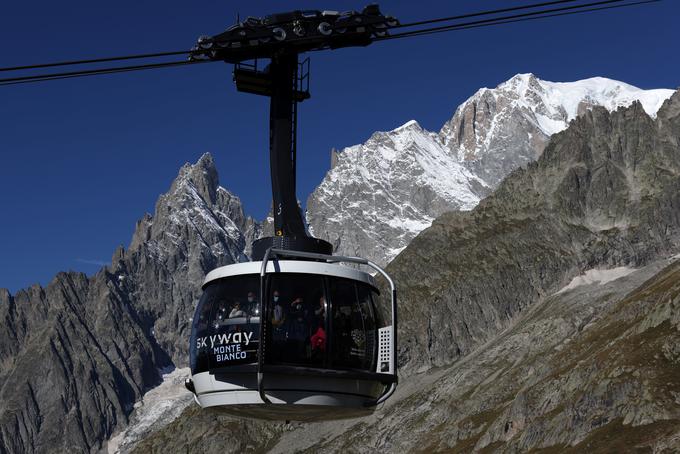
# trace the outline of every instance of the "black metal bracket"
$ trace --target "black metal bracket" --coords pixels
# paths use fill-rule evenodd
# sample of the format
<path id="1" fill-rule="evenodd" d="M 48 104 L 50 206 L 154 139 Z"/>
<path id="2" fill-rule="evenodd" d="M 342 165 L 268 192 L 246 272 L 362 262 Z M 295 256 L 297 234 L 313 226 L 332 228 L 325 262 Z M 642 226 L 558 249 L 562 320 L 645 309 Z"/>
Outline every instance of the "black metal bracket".
<path id="1" fill-rule="evenodd" d="M 237 90 L 246 93 L 270 97 L 272 96 L 272 88 L 273 82 L 269 64 L 263 67 L 257 58 L 251 62 L 239 62 L 234 64 L 233 80 L 236 84 Z M 295 85 L 293 97 L 296 102 L 301 102 L 311 97 L 309 90 L 310 70 L 310 60 L 308 56 L 304 61 L 299 62 L 295 80 Z"/>

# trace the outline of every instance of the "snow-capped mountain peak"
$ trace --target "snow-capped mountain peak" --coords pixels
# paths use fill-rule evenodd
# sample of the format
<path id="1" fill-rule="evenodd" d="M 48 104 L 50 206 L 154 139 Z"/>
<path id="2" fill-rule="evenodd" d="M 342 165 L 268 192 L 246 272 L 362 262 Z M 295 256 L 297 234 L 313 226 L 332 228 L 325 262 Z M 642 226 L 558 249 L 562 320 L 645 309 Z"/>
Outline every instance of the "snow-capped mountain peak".
<path id="1" fill-rule="evenodd" d="M 408 121 L 402 125 L 396 128 L 392 131 L 391 132 L 395 133 L 400 132 L 406 130 L 422 130 L 422 128 L 420 124 L 414 119 Z"/>
<path id="2" fill-rule="evenodd" d="M 164 261 L 176 254 L 177 250 L 190 254 L 218 257 L 220 263 L 232 263 L 245 259 L 246 241 L 244 234 L 253 223 L 252 219 L 245 216 L 239 198 L 219 185 L 217 173 L 212 156 L 207 152 L 194 164 L 185 164 L 180 170 L 167 193 L 161 195 L 156 204 L 154 216 L 146 215 L 138 224 L 129 249 L 135 251 L 143 246 L 155 260 Z"/>
<path id="3" fill-rule="evenodd" d="M 639 101 L 648 115 L 655 117 L 656 113 L 663 103 L 671 94 L 673 90 L 644 90 L 622 82 L 602 77 L 595 77 L 573 82 L 551 82 L 538 79 L 535 75 L 530 73 L 516 75 L 508 81 L 499 85 L 496 90 L 502 92 L 515 92 L 519 97 L 515 106 L 526 107 L 552 119 L 563 117 L 568 123 L 589 108 L 595 105 L 603 106 L 611 111 L 621 107 L 629 106 L 635 101 Z M 544 132 L 552 134 L 566 128 L 566 124 L 560 124 L 557 131 L 553 125 L 547 124 Z"/>
<path id="4" fill-rule="evenodd" d="M 390 131 L 376 132 L 364 143 L 333 153 L 333 167 L 308 200 L 308 220 L 312 233 L 334 244 L 339 253 L 365 256 L 384 264 L 388 262 L 437 216 L 446 211 L 471 209 L 512 171 L 538 158 L 552 135 L 567 128 L 570 121 L 595 106 L 603 106 L 611 111 L 639 100 L 648 115 L 655 116 L 662 103 L 672 94 L 673 90 L 643 90 L 619 81 L 598 77 L 572 82 L 548 82 L 529 73 L 516 75 L 492 89 L 483 87 L 457 108 L 452 118 L 436 133 L 425 130 L 413 119 Z"/>
<path id="5" fill-rule="evenodd" d="M 412 120 L 391 131 L 374 133 L 365 143 L 346 148 L 337 155 L 336 163 L 307 202 L 307 214 L 312 233 L 323 238 L 331 238 L 337 250 L 353 255 L 366 255 L 384 263 L 402 250 L 416 234 L 430 225 L 435 217 L 450 209 L 470 210 L 488 191 L 486 184 L 462 165 L 442 144 L 437 134 L 424 130 L 416 121 Z M 343 232 L 338 237 L 334 232 Z"/>
<path id="6" fill-rule="evenodd" d="M 494 187 L 511 171 L 534 160 L 541 154 L 551 135 L 566 129 L 570 121 L 595 106 L 600 106 L 613 110 L 639 101 L 650 116 L 654 116 L 665 100 L 672 95 L 673 90 L 643 90 L 625 83 L 601 77 L 595 77 L 573 82 L 552 82 L 539 79 L 533 73 L 516 75 L 492 89 L 482 88 L 457 108 L 452 118 L 444 125 L 439 134 L 441 141 L 458 159 L 490 185 Z"/>

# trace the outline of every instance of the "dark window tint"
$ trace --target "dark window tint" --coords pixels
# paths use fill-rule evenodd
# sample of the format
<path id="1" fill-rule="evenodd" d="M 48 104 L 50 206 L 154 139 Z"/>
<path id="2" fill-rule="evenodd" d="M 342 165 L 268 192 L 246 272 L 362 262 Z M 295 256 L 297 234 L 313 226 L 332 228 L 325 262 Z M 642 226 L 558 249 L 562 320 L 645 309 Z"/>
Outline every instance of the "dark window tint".
<path id="1" fill-rule="evenodd" d="M 270 363 L 302 365 L 317 367 L 323 367 L 325 360 L 327 343 L 326 338 L 326 302 L 324 296 L 323 278 L 319 276 L 290 273 L 284 273 L 269 276 L 268 285 L 269 311 L 268 320 L 269 343 L 266 356 Z"/>
<path id="2" fill-rule="evenodd" d="M 371 291 L 367 286 L 343 279 L 332 279 L 330 286 L 330 298 L 332 309 L 332 367 L 341 369 L 345 368 L 369 370 L 374 370 L 375 347 L 376 343 L 376 330 Z"/>
<path id="3" fill-rule="evenodd" d="M 206 288 L 199 302 L 194 316 L 190 349 L 190 359 L 193 374 L 208 370 L 232 365 L 256 362 L 259 336 L 259 275 L 246 275 L 221 279 L 210 283 Z"/>

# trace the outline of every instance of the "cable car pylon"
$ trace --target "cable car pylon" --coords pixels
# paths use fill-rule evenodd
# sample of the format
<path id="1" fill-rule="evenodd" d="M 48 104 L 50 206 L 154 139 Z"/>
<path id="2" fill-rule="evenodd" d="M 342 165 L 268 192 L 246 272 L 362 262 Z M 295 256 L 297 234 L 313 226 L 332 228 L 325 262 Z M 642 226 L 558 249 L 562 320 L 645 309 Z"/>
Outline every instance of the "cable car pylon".
<path id="1" fill-rule="evenodd" d="M 305 52 L 368 45 L 375 39 L 388 36 L 388 28 L 399 25 L 396 19 L 382 14 L 377 5 L 369 5 L 360 12 L 298 11 L 267 16 L 261 19 L 249 17 L 216 36 L 200 38 L 188 57 L 193 61 L 220 60 L 235 64 L 233 76 L 238 91 L 270 97 L 270 167 L 273 202 L 274 236 L 260 239 L 253 243 L 253 260 L 261 260 L 269 248 L 332 254 L 332 244 L 308 235 L 298 206 L 296 192 L 296 162 L 297 104 L 309 98 L 309 60 L 298 61 L 299 55 Z M 262 68 L 257 65 L 259 59 L 269 59 L 269 64 Z M 249 65 L 243 63 L 251 60 L 256 63 Z"/>

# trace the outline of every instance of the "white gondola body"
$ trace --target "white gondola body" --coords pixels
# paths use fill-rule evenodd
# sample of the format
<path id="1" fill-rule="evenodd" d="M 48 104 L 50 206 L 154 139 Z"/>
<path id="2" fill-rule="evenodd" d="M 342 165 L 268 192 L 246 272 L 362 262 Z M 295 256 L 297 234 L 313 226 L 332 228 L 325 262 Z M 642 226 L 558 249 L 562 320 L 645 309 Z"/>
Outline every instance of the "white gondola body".
<path id="1" fill-rule="evenodd" d="M 324 352 L 314 364 L 286 364 L 284 351 L 275 356 L 274 351 L 264 353 L 265 363 L 257 365 L 257 359 L 262 350 L 251 350 L 256 340 L 259 344 L 259 330 L 261 317 L 253 315 L 261 309 L 267 311 L 265 320 L 271 319 L 272 309 L 256 303 L 257 309 L 251 304 L 249 316 L 216 321 L 218 309 L 200 306 L 211 303 L 215 307 L 220 297 L 201 299 L 194 318 L 201 317 L 201 310 L 210 316 L 202 333 L 200 321 L 195 320 L 192 332 L 192 385 L 196 402 L 202 407 L 215 407 L 233 415 L 269 419 L 302 420 L 337 419 L 361 416 L 371 413 L 380 399 L 393 391 L 396 384 L 395 361 L 391 326 L 379 328 L 375 323 L 375 307 L 372 298 L 376 291 L 376 282 L 370 274 L 358 269 L 334 263 L 299 260 L 269 260 L 265 271 L 261 262 L 249 262 L 224 266 L 211 271 L 206 277 L 203 284 L 204 293 L 217 284 L 232 282 L 249 282 L 251 291 L 254 282 L 259 282 L 262 275 L 270 284 L 280 278 L 282 286 L 288 281 L 297 282 L 302 279 L 321 283 L 319 290 L 325 299 L 322 316 L 328 333 L 328 342 L 334 351 Z M 361 307 L 372 314 L 361 319 L 368 328 L 353 331 L 354 339 L 350 336 L 341 337 L 342 327 L 330 325 L 331 310 L 337 325 L 338 317 L 347 319 L 351 307 L 358 313 Z M 334 287 L 354 288 L 358 298 L 363 295 L 364 302 L 340 303 L 332 291 Z M 230 323 L 237 328 L 228 334 L 219 334 L 222 325 Z M 232 309 L 232 315 L 245 315 L 243 307 L 246 302 Z M 309 362 L 310 348 L 308 344 L 301 357 Z M 273 348 L 274 342 L 270 337 L 261 348 Z M 337 367 L 338 358 L 353 367 Z M 266 285 L 265 299 L 272 293 L 272 285 Z M 341 340 L 352 345 L 342 349 L 338 345 Z M 233 288 L 226 284 L 221 288 L 223 293 Z M 226 346 L 217 346 L 218 341 L 226 340 Z M 241 359 L 240 364 L 232 365 L 234 358 Z M 273 324 L 267 323 L 266 329 L 273 330 Z M 240 343 L 227 343 L 237 338 Z"/>

